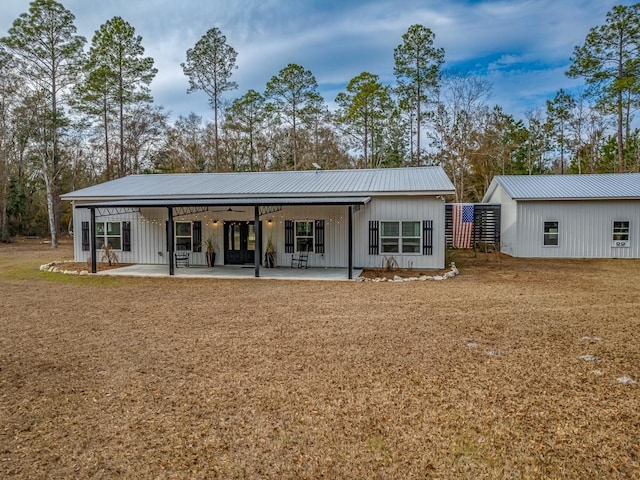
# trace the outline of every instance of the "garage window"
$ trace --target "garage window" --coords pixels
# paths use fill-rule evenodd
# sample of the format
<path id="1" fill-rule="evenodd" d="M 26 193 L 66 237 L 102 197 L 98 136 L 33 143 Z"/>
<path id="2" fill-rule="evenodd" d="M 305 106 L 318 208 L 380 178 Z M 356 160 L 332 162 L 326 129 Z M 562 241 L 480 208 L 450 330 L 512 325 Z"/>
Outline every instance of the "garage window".
<path id="1" fill-rule="evenodd" d="M 629 247 L 630 227 L 630 221 L 613 221 L 613 234 L 612 238 L 613 242 L 612 247 Z"/>
<path id="2" fill-rule="evenodd" d="M 544 223 L 544 233 L 543 246 L 559 246 L 559 225 L 557 221 L 548 221 Z"/>

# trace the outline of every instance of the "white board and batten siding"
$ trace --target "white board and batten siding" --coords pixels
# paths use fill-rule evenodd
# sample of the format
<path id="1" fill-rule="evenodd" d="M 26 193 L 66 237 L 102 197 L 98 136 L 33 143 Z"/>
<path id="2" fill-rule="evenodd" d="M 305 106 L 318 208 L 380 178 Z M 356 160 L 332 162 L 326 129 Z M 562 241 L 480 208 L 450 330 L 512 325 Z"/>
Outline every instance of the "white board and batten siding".
<path id="1" fill-rule="evenodd" d="M 109 215 L 100 215 L 100 209 L 96 213 L 96 222 L 116 222 L 131 221 L 131 251 L 116 250 L 116 254 L 120 263 L 159 264 L 168 264 L 168 259 L 166 251 L 165 229 L 166 209 L 164 209 L 164 217 L 161 216 L 163 212 L 159 211 L 155 222 L 142 216 L 138 212 L 133 212 Z M 82 222 L 90 222 L 90 210 L 82 208 L 78 209 L 74 208 L 73 211 L 75 231 L 74 238 L 74 262 L 85 262 L 90 258 L 91 252 L 82 250 L 82 241 L 81 228 Z M 100 261 L 101 252 L 97 251 L 97 260 Z"/>
<path id="2" fill-rule="evenodd" d="M 521 257 L 578 258 L 640 258 L 640 201 L 612 201 L 568 201 L 538 202 L 518 202 L 517 209 L 518 222 L 516 248 L 514 255 Z M 630 229 L 628 246 L 620 247 L 613 244 L 613 221 L 628 221 Z M 558 221 L 558 246 L 544 246 L 544 222 L 554 222 Z"/>
<path id="3" fill-rule="evenodd" d="M 431 197 L 374 197 L 368 204 L 354 210 L 353 217 L 353 262 L 355 267 L 359 268 L 363 267 L 374 268 L 382 267 L 385 254 L 369 255 L 369 221 L 414 221 L 433 220 L 433 251 L 432 255 L 412 254 L 392 254 L 401 267 L 410 267 L 424 269 L 438 269 L 444 267 L 444 204 L 442 200 Z M 285 253 L 284 222 L 288 220 L 324 220 L 325 250 L 323 254 L 312 252 L 309 256 L 309 267 L 348 267 L 348 207 L 344 206 L 334 207 L 289 207 L 266 218 L 274 218 L 271 224 L 263 222 L 263 241 L 264 247 L 270 235 L 277 252 L 278 265 L 290 266 L 292 253 Z"/>
<path id="4" fill-rule="evenodd" d="M 577 198 L 573 199 L 551 198 L 512 198 L 496 176 L 483 203 L 500 203 L 502 208 L 501 217 L 501 251 L 512 256 L 534 258 L 640 258 L 640 198 Z M 536 177 L 518 177 L 516 186 L 529 187 L 529 182 L 533 184 L 531 196 L 542 195 L 543 188 L 535 184 L 538 182 L 549 182 L 552 186 L 548 195 L 555 196 L 567 195 L 567 190 L 573 187 L 582 189 L 587 192 L 585 196 L 598 188 L 598 175 L 587 175 L 579 178 L 575 176 L 556 176 L 552 178 Z M 613 228 L 616 221 L 629 222 L 629 238 L 624 246 L 618 246 L 613 237 Z M 558 222 L 558 246 L 544 245 L 544 222 Z M 581 186 L 587 182 L 594 182 L 586 187 Z M 627 175 L 626 180 L 637 178 Z"/>
<path id="5" fill-rule="evenodd" d="M 412 267 L 418 269 L 438 269 L 444 267 L 444 226 L 445 222 L 444 202 L 431 196 L 417 197 L 400 196 L 396 197 L 375 197 L 366 205 L 354 209 L 353 220 L 353 262 L 355 267 L 382 267 L 385 254 L 369 255 L 369 221 L 416 221 L 433 220 L 432 254 L 392 254 L 401 267 Z M 290 220 L 324 221 L 324 253 L 310 252 L 308 266 L 314 268 L 348 267 L 348 206 L 292 206 L 261 217 L 262 227 L 262 251 L 264 253 L 269 237 L 276 249 L 278 266 L 290 266 L 293 253 L 285 253 L 285 221 Z M 166 249 L 166 228 L 167 208 L 143 208 L 138 212 L 101 216 L 98 208 L 96 222 L 131 222 L 131 252 L 117 251 L 120 263 L 159 264 L 169 264 Z M 253 208 L 246 208 L 244 212 L 226 212 L 185 215 L 174 220 L 181 221 L 191 221 L 198 220 L 202 222 L 202 239 L 212 236 L 217 246 L 216 265 L 224 264 L 224 221 L 240 221 L 253 222 Z M 90 251 L 82 251 L 81 223 L 90 221 L 90 209 L 74 209 L 74 224 L 79 229 L 74 238 L 75 261 L 84 262 L 90 257 Z M 204 253 L 191 252 L 192 265 L 206 265 Z"/>
<path id="6" fill-rule="evenodd" d="M 416 254 L 391 254 L 397 261 L 401 268 L 432 269 L 440 269 L 444 267 L 445 249 L 445 206 L 443 200 L 432 196 L 413 197 L 409 196 L 372 197 L 371 202 L 354 214 L 354 265 L 360 267 L 378 268 L 383 266 L 384 254 L 370 255 L 368 245 L 368 224 L 369 220 L 378 221 L 416 221 L 433 220 L 433 225 L 432 255 Z"/>
<path id="7" fill-rule="evenodd" d="M 308 266 L 313 268 L 334 267 L 344 266 L 347 262 L 347 252 L 345 245 L 348 232 L 348 206 L 330 206 L 320 207 L 300 206 L 298 207 L 287 207 L 270 215 L 262 216 L 263 226 L 263 252 L 265 251 L 267 243 L 270 237 L 276 251 L 277 265 L 287 267 L 291 265 L 291 259 L 294 254 L 285 252 L 285 224 L 286 220 L 297 221 L 324 221 L 324 253 L 317 253 L 313 251 L 309 253 Z"/>

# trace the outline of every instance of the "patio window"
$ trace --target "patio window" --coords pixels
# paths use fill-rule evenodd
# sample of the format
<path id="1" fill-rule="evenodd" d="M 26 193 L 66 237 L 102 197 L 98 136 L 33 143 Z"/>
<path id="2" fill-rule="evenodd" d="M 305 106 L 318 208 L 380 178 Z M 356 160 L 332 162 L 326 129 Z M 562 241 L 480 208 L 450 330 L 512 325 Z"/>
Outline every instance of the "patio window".
<path id="1" fill-rule="evenodd" d="M 559 246 L 559 225 L 557 221 L 549 221 L 544 223 L 543 246 Z"/>
<path id="2" fill-rule="evenodd" d="M 192 222 L 175 222 L 175 239 L 176 251 L 192 251 Z"/>
<path id="3" fill-rule="evenodd" d="M 114 250 L 121 250 L 122 246 L 122 231 L 120 222 L 96 222 L 96 233 L 95 241 L 96 249 L 101 249 L 106 243 Z"/>
<path id="4" fill-rule="evenodd" d="M 613 234 L 612 238 L 613 242 L 612 247 L 629 247 L 630 229 L 630 221 L 613 221 Z"/>
<path id="5" fill-rule="evenodd" d="M 396 221 L 392 222 L 386 221 L 382 221 L 380 227 L 380 237 L 381 253 L 385 254 L 389 253 L 420 254 L 421 237 L 420 221 Z"/>
<path id="6" fill-rule="evenodd" d="M 314 252 L 314 221 L 295 221 L 295 240 L 296 252 L 302 252 L 306 251 L 310 252 Z"/>

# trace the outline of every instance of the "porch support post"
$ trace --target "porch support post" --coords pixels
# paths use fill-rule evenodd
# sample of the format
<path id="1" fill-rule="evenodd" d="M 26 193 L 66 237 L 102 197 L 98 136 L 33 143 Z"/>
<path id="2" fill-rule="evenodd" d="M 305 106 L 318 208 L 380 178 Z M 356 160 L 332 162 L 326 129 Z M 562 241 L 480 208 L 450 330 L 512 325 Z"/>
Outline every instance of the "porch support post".
<path id="1" fill-rule="evenodd" d="M 90 208 L 90 239 L 91 269 L 91 273 L 97 273 L 96 244 L 96 221 L 95 208 Z"/>
<path id="2" fill-rule="evenodd" d="M 167 207 L 168 209 L 167 237 L 167 242 L 169 262 L 169 275 L 173 276 L 175 272 L 174 255 L 174 232 L 173 211 L 173 207 Z"/>
<path id="3" fill-rule="evenodd" d="M 348 279 L 353 279 L 353 206 L 350 205 L 348 208 Z"/>
<path id="4" fill-rule="evenodd" d="M 260 230 L 260 225 L 259 206 L 256 205 L 254 208 L 254 227 L 255 243 L 254 252 L 255 274 L 255 278 L 260 277 L 260 268 L 261 254 L 262 238 Z"/>

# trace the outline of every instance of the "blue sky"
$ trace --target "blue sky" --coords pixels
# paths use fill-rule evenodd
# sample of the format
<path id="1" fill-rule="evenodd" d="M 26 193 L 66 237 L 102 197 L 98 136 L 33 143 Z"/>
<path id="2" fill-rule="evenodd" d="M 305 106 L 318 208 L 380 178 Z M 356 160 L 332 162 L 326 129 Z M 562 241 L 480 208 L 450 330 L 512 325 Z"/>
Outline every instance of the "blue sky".
<path id="1" fill-rule="evenodd" d="M 506 111 L 520 118 L 529 110 L 541 106 L 560 88 L 572 88 L 582 82 L 565 77 L 574 45 L 582 45 L 589 28 L 604 23 L 606 14 L 616 4 L 632 5 L 633 1 L 593 0 L 369 0 L 205 0 L 68 0 L 60 2 L 75 15 L 78 33 L 86 37 L 88 42 L 103 22 L 117 15 L 128 21 L 142 37 L 146 55 L 153 57 L 159 72 L 152 85 L 154 99 L 175 117 L 193 112 L 209 119 L 212 115 L 204 93 L 187 93 L 188 83 L 179 64 L 185 60 L 185 53 L 209 28 L 218 27 L 238 53 L 238 67 L 233 78 L 239 85 L 238 90 L 228 93 L 227 99 L 237 98 L 251 88 L 263 92 L 267 81 L 289 63 L 297 63 L 314 73 L 325 100 L 330 105 L 349 80 L 363 71 L 374 73 L 385 83 L 393 83 L 393 51 L 410 25 L 419 23 L 430 28 L 436 34 L 435 45 L 445 49 L 445 67 L 474 72 L 493 83 L 492 104 L 500 104 Z M 6 35 L 14 19 L 28 10 L 29 0 L 14 0 L 0 3 L 0 35 Z"/>

